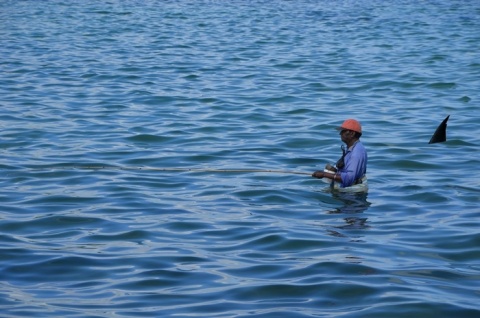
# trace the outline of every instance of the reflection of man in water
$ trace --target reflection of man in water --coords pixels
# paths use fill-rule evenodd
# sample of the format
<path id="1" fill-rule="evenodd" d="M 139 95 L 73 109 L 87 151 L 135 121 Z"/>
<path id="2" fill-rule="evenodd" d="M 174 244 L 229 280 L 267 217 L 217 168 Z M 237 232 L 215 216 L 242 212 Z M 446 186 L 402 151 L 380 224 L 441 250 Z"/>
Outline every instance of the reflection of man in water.
<path id="1" fill-rule="evenodd" d="M 340 200 L 344 205 L 333 210 L 328 211 L 329 214 L 345 214 L 346 216 L 344 219 L 347 224 L 342 226 L 338 226 L 335 228 L 346 229 L 364 229 L 369 227 L 366 223 L 368 218 L 362 218 L 355 215 L 360 214 L 367 210 L 371 203 L 367 201 L 367 193 L 333 193 L 333 198 Z"/>
<path id="2" fill-rule="evenodd" d="M 315 171 L 311 176 L 318 178 L 329 178 L 336 182 L 339 182 L 342 188 L 362 183 L 362 181 L 366 174 L 367 166 L 367 152 L 360 140 L 362 133 L 362 128 L 359 122 L 354 119 L 346 119 L 340 127 L 336 129 L 340 131 L 341 140 L 348 146 L 346 150 L 342 148 L 344 153 L 336 165 L 336 169 L 333 169 L 333 173 L 329 173 L 324 171 Z"/>
<path id="3" fill-rule="evenodd" d="M 334 191 L 332 194 L 332 198 L 339 201 L 339 206 L 331 210 L 327 211 L 327 213 L 334 217 L 336 225 L 331 225 L 327 227 L 327 233 L 333 237 L 349 240 L 348 246 L 353 243 L 360 243 L 365 242 L 364 238 L 366 235 L 365 231 L 371 227 L 367 221 L 369 219 L 363 214 L 369 207 L 371 203 L 367 201 L 367 193 L 349 193 Z M 363 262 L 363 257 L 353 249 L 346 248 L 340 255 L 344 257 L 343 262 L 354 263 L 359 264 Z"/>

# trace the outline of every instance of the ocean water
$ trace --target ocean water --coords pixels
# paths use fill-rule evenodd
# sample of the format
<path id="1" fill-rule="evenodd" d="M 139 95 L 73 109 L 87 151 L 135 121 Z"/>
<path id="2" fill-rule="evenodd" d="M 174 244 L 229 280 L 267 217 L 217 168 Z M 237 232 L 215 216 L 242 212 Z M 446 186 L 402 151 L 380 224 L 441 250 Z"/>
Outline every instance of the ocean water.
<path id="1" fill-rule="evenodd" d="M 306 1 L 193 1 L 116 1 L 0 1 L 0 317 L 472 317 L 480 317 L 480 189 L 479 172 L 480 2 L 472 0 L 433 1 Z M 334 128 L 350 116 L 363 122 L 362 140 L 369 153 L 369 193 L 354 194 L 331 192 L 322 181 L 308 175 L 339 158 L 341 141 Z M 449 114 L 450 118 L 445 143 L 427 144 L 437 126 Z"/>

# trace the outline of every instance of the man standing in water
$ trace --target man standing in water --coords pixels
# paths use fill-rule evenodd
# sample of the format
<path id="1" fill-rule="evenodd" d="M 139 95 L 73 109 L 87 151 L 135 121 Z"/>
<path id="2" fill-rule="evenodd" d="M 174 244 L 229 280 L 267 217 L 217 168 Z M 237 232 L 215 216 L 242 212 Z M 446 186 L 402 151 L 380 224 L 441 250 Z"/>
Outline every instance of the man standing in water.
<path id="1" fill-rule="evenodd" d="M 363 179 L 366 175 L 367 163 L 367 152 L 360 140 L 362 133 L 362 129 L 360 123 L 354 119 L 346 119 L 341 126 L 335 129 L 340 131 L 341 140 L 346 144 L 347 148 L 346 151 L 343 145 L 342 146 L 343 155 L 337 162 L 335 167 L 327 166 L 326 170 L 330 170 L 332 172 L 316 171 L 312 174 L 312 177 L 321 178 L 328 178 L 333 180 L 331 181 L 339 182 L 341 187 L 343 188 L 362 183 Z"/>

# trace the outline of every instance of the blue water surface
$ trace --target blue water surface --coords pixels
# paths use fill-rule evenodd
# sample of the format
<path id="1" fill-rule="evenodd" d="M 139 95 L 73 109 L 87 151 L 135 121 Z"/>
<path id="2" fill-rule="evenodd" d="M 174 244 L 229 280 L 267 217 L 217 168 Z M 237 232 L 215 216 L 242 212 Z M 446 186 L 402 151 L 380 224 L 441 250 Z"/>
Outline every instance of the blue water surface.
<path id="1" fill-rule="evenodd" d="M 252 1 L 159 1 L 61 1 L 0 1 L 0 312 L 2 317 L 436 317 L 478 317 L 480 313 L 480 191 L 479 172 L 480 2 L 472 0 L 434 1 L 326 1 Z M 339 158 L 341 141 L 335 128 L 346 118 L 357 118 L 363 125 L 362 141 L 369 152 L 369 192 L 353 194 L 330 191 L 327 184 L 309 175 Z M 427 144 L 437 126 L 450 114 L 445 143 Z"/>

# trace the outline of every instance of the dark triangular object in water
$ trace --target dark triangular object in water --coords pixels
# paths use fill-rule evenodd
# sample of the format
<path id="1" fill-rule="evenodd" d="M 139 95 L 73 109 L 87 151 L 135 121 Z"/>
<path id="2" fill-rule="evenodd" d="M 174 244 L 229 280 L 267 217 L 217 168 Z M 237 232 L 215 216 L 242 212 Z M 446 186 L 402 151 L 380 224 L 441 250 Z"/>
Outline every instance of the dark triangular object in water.
<path id="1" fill-rule="evenodd" d="M 447 141 L 446 140 L 446 136 L 447 122 L 449 118 L 450 115 L 448 115 L 437 128 L 435 132 L 431 138 L 429 142 L 429 144 L 443 142 Z"/>

